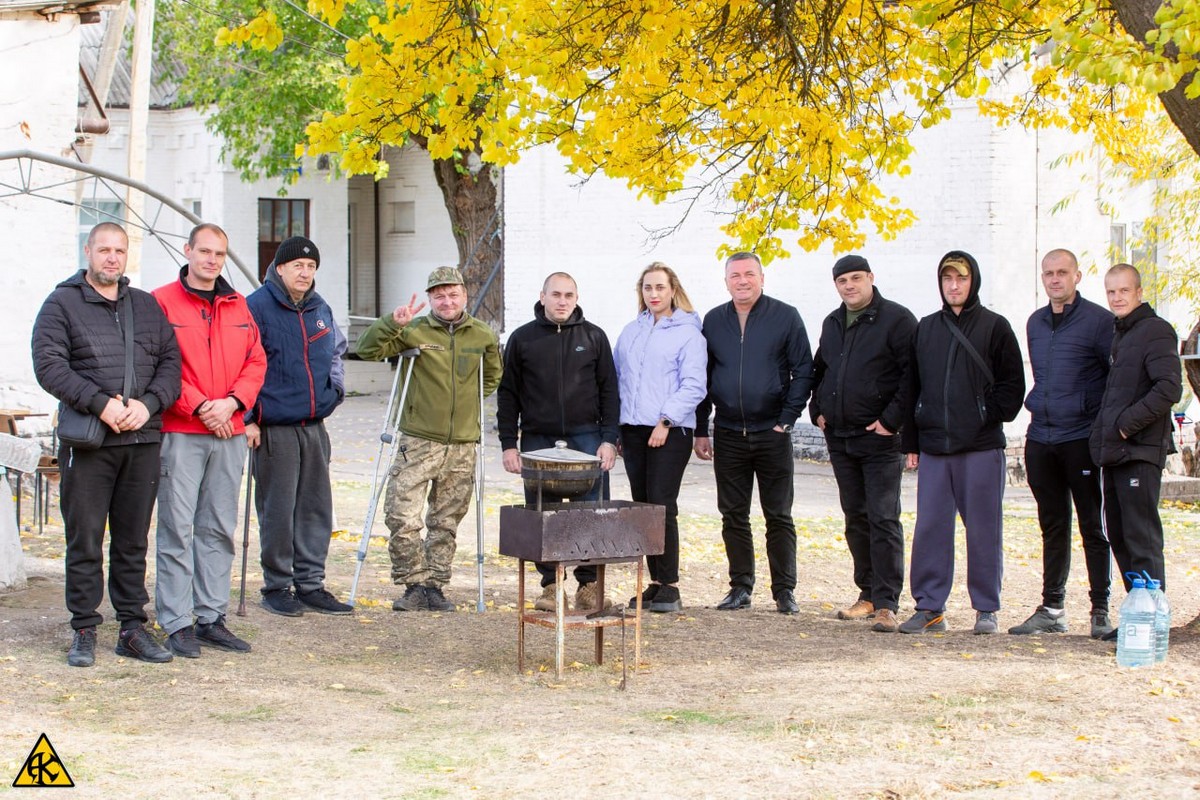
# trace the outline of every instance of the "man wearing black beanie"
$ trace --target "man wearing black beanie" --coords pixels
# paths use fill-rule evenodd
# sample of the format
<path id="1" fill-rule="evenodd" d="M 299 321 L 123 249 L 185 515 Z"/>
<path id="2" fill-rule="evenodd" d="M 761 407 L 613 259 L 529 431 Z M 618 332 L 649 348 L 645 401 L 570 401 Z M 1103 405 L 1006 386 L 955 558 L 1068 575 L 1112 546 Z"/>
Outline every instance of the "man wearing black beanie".
<path id="1" fill-rule="evenodd" d="M 916 321 L 910 310 L 884 298 L 874 287 L 874 277 L 868 261 L 860 255 L 846 255 L 833 265 L 833 282 L 843 302 L 825 318 L 814 363 L 815 388 L 808 408 L 813 422 L 824 432 L 845 518 L 845 536 L 853 561 L 853 576 L 860 594 L 851 606 L 838 612 L 837 618 L 851 620 L 874 618 L 874 631 L 896 632 L 898 602 L 903 583 L 903 531 L 900 521 L 900 489 L 904 463 L 899 433 L 908 415 L 907 373 Z"/>
<path id="2" fill-rule="evenodd" d="M 269 612 L 285 616 L 301 616 L 306 610 L 339 615 L 352 614 L 352 606 L 341 602 L 325 588 L 325 565 L 333 524 L 332 497 L 329 468 L 331 445 L 323 422 L 344 399 L 344 363 L 347 341 L 337 325 L 331 308 L 315 290 L 315 276 L 321 261 L 317 245 L 303 236 L 292 236 L 281 243 L 260 287 L 246 300 L 259 327 L 267 357 L 266 377 L 257 401 L 245 416 L 248 445 L 255 450 L 253 460 L 263 575 L 262 604 Z"/>

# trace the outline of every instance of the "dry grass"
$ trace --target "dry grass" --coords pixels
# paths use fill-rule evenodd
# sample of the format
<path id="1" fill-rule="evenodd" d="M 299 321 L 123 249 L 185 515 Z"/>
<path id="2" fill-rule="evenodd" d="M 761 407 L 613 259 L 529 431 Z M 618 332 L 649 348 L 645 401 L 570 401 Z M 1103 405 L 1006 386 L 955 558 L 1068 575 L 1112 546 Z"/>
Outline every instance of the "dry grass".
<path id="1" fill-rule="evenodd" d="M 105 625 L 95 669 L 70 669 L 63 662 L 69 634 L 60 578 L 35 579 L 28 591 L 0 598 L 0 786 L 8 786 L 40 732 L 47 732 L 78 786 L 72 796 L 140 798 L 182 793 L 192 798 L 361 797 L 524 797 L 1109 798 L 1123 793 L 1185 798 L 1199 790 L 1200 704 L 1194 684 L 1200 641 L 1177 630 L 1169 664 L 1145 671 L 1118 671 L 1110 647 L 1087 638 L 1082 559 L 1078 554 L 1069 590 L 1071 635 L 1032 637 L 974 637 L 961 575 L 948 610 L 951 633 L 922 637 L 873 634 L 866 623 L 836 622 L 833 610 L 854 599 L 838 520 L 798 519 L 801 614 L 788 618 L 775 613 L 763 588 L 750 611 L 712 611 L 725 588 L 725 561 L 714 516 L 685 513 L 682 582 L 686 612 L 647 619 L 644 660 L 621 692 L 620 638 L 609 633 L 604 666 L 590 665 L 590 636 L 569 635 L 567 676 L 554 679 L 551 631 L 529 630 L 527 675 L 515 672 L 515 563 L 495 554 L 496 507 L 514 497 L 497 492 L 488 498 L 488 614 L 475 615 L 473 517 L 466 519 L 451 596 L 461 604 L 460 614 L 393 613 L 384 546 L 373 542 L 362 584 L 363 606 L 354 618 L 270 616 L 254 604 L 258 583 L 252 564 L 250 613 L 230 623 L 255 646 L 246 657 L 206 650 L 202 659 L 156 666 L 113 656 L 114 625 Z M 1006 585 L 1002 627 L 1018 623 L 1039 602 L 1041 541 L 1029 513 L 1017 508 L 1006 520 Z M 1194 512 L 1167 510 L 1169 577 L 1179 622 L 1195 613 L 1199 553 Z M 331 589 L 345 595 L 353 573 L 357 532 L 335 539 L 329 567 Z M 336 488 L 342 521 L 362 520 L 368 486 L 342 482 Z M 61 529 L 51 525 L 42 536 L 23 535 L 28 555 L 61 559 Z M 613 569 L 614 595 L 623 601 L 633 590 L 632 573 Z"/>

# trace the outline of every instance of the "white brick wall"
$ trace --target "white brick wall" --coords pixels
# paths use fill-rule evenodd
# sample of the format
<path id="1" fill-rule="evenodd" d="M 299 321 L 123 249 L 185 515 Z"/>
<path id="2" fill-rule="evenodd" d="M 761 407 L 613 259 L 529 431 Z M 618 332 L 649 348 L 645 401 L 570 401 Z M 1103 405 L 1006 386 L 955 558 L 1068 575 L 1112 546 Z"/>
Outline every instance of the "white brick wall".
<path id="1" fill-rule="evenodd" d="M 55 402 L 36 385 L 30 354 L 30 338 L 34 320 L 44 298 L 73 269 L 76 237 L 75 215 L 68 204 L 15 194 L 0 198 L 0 269 L 5 289 L 5 325 L 0 327 L 0 351 L 7 355 L 0 370 L 0 406 L 28 407 L 41 411 L 51 411 Z M 0 151 L 28 149 L 63 157 L 74 138 L 78 75 L 79 19 L 65 14 L 52 23 L 41 19 L 0 21 L 0 137 Z M 33 184 L 45 186 L 69 180 L 73 173 L 41 164 L 33 165 Z M 0 181 L 9 185 L 22 184 L 17 161 L 0 161 Z M 70 203 L 74 193 L 68 184 L 45 193 Z M 38 427 L 32 420 L 22 430 Z"/>

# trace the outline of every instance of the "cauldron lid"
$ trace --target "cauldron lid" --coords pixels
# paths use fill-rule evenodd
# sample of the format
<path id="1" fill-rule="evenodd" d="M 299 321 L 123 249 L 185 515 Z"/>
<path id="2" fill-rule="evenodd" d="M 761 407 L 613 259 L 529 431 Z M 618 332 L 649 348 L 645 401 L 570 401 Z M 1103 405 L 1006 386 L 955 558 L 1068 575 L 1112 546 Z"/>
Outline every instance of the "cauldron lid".
<path id="1" fill-rule="evenodd" d="M 545 462 L 572 463 L 599 463 L 600 459 L 594 455 L 571 449 L 566 447 L 565 443 L 560 443 L 554 447 L 542 449 L 521 453 L 522 458 L 535 459 Z"/>

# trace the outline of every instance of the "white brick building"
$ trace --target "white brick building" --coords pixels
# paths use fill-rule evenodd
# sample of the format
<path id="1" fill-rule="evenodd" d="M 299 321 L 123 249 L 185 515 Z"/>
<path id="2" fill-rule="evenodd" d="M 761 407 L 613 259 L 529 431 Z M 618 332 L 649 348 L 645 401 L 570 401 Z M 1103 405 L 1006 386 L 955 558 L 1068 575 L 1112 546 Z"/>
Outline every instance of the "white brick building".
<path id="1" fill-rule="evenodd" d="M 886 180 L 886 188 L 916 212 L 919 221 L 892 242 L 871 238 L 861 252 L 873 263 L 879 290 L 922 316 L 940 305 L 934 270 L 938 257 L 950 249 L 968 249 L 981 262 L 983 302 L 1009 317 L 1022 339 L 1025 319 L 1044 299 L 1038 273 L 1039 257 L 1051 248 L 1068 247 L 1079 254 L 1084 265 L 1106 267 L 1112 237 L 1146 216 L 1144 197 L 1111 198 L 1123 216 L 1112 218 L 1099 209 L 1095 176 L 1100 168 L 1094 159 L 1051 168 L 1058 155 L 1086 146 L 1082 138 L 1062 132 L 997 128 L 965 102 L 947 123 L 915 135 L 910 177 Z M 432 268 L 458 259 L 446 210 L 426 154 L 413 148 L 389 153 L 390 176 L 377 184 L 369 177 L 333 180 L 312 162 L 282 197 L 278 179 L 245 184 L 220 158 L 220 142 L 206 130 L 197 109 L 151 110 L 146 183 L 229 232 L 231 247 L 251 269 L 269 258 L 280 233 L 259 222 L 265 209 L 305 219 L 307 233 L 323 250 L 318 285 L 344 326 L 352 316 L 374 316 L 408 300 Z M 578 278 L 584 312 L 614 337 L 637 310 L 634 282 L 643 265 L 657 259 L 674 266 L 701 312 L 727 299 L 716 249 L 724 241 L 712 210 L 696 210 L 673 235 L 652 243 L 649 232 L 676 224 L 681 206 L 640 201 L 622 183 L 599 176 L 580 186 L 551 147 L 533 150 L 504 174 L 505 318 L 509 330 L 528 320 L 544 275 L 561 268 Z M 80 37 L 75 16 L 52 22 L 0 22 L 0 93 L 8 123 L 0 127 L 0 150 L 28 147 L 56 154 L 67 153 L 74 139 Z M 0 199 L 0 232 L 8 243 L 3 269 L 19 312 L 2 334 L 6 352 L 19 353 L 0 374 L 0 402 L 47 409 L 52 403 L 34 387 L 27 355 L 30 326 L 42 298 L 77 262 L 80 222 L 72 206 L 19 196 Z M 814 339 L 822 319 L 838 302 L 829 274 L 833 252 L 797 253 L 768 267 L 766 292 L 797 305 Z M 110 108 L 111 131 L 90 141 L 90 163 L 121 173 L 126 162 L 128 111 Z M 149 289 L 174 278 L 181 257 L 147 238 L 138 283 Z M 191 223 L 171 212 L 158 221 L 162 237 L 179 250 Z M 1082 289 L 1092 300 L 1103 301 L 1100 277 L 1089 273 Z M 230 265 L 226 272 L 240 291 L 252 288 Z M 12 166 L 0 161 L 0 175 L 12 180 Z M 1073 192 L 1077 199 L 1059 211 L 1052 209 Z M 17 120 L 29 123 L 32 138 L 25 139 Z M 1177 317 L 1175 325 L 1186 332 L 1192 320 Z"/>

